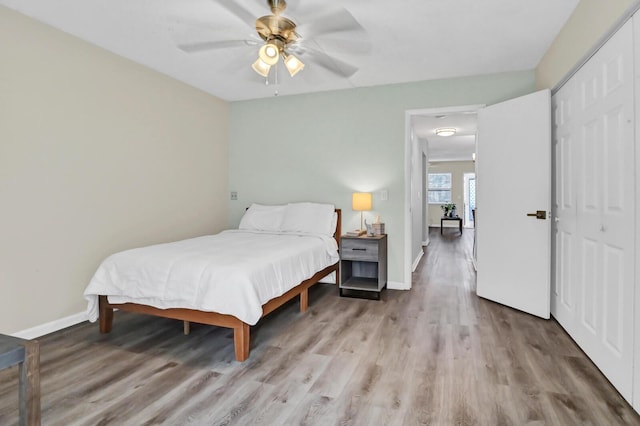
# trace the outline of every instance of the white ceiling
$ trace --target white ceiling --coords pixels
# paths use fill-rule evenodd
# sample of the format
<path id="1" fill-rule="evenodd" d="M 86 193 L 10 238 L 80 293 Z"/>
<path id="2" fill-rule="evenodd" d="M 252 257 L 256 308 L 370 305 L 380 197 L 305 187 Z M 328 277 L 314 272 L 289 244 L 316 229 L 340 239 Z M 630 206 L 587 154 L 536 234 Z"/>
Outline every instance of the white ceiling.
<path id="1" fill-rule="evenodd" d="M 258 47 L 249 45 L 221 50 L 188 54 L 177 48 L 177 44 L 204 41 L 249 39 L 256 38 L 254 28 L 221 6 L 222 2 L 235 2 L 242 5 L 256 17 L 269 14 L 266 0 L 0 0 L 2 4 L 73 35 L 229 101 L 270 97 L 277 92 L 282 95 L 501 72 L 534 69 L 580 0 L 400 0 L 392 2 L 382 0 L 329 2 L 325 0 L 288 0 L 289 6 L 284 15 L 294 20 L 301 35 L 317 32 L 312 24 L 322 22 L 323 14 L 345 7 L 365 29 L 371 48 L 366 54 L 344 54 L 351 45 L 336 36 L 354 36 L 354 33 L 339 33 L 323 37 L 317 33 L 314 39 L 326 53 L 360 68 L 351 78 L 338 77 L 301 56 L 308 66 L 294 78 L 280 71 L 279 84 L 266 86 L 263 79 L 249 68 L 256 57 Z"/>
<path id="2" fill-rule="evenodd" d="M 453 113 L 419 116 L 412 116 L 412 127 L 417 138 L 423 140 L 427 141 L 429 148 L 428 150 L 430 162 L 452 161 L 472 161 L 472 155 L 475 151 L 477 127 L 477 113 Z M 439 128 L 452 128 L 456 129 L 456 135 L 444 137 L 435 134 L 435 130 Z"/>

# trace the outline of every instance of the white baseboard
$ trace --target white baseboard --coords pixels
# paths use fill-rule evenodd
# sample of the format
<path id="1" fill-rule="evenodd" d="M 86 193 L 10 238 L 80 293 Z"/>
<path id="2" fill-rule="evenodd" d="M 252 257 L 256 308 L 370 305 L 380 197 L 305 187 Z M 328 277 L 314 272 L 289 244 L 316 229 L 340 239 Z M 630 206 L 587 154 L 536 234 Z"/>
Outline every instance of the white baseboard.
<path id="1" fill-rule="evenodd" d="M 12 334 L 12 336 L 28 340 L 37 338 L 42 336 L 80 323 L 88 320 L 87 312 L 82 312 L 47 323 L 43 324 Z"/>
<path id="2" fill-rule="evenodd" d="M 420 261 L 424 254 L 424 253 L 421 249 L 417 257 L 414 261 L 412 265 L 412 272 L 416 272 L 415 271 Z"/>
<path id="3" fill-rule="evenodd" d="M 430 240 L 426 240 L 428 241 L 423 241 L 422 244 L 423 247 L 427 247 L 430 243 Z"/>
<path id="4" fill-rule="evenodd" d="M 406 285 L 405 283 L 399 282 L 387 281 L 387 289 L 394 290 L 409 290 L 412 288 L 411 287 Z"/>

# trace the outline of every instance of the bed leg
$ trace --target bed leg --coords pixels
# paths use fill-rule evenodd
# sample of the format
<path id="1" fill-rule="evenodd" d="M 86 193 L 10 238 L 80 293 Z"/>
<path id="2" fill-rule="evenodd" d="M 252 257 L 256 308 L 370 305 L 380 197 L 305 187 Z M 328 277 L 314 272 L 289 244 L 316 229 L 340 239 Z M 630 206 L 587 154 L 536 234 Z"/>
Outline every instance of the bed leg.
<path id="1" fill-rule="evenodd" d="M 241 325 L 234 328 L 234 338 L 235 356 L 237 361 L 242 362 L 248 358 L 249 354 L 250 329 L 249 325 L 243 322 Z"/>
<path id="2" fill-rule="evenodd" d="M 188 321 L 183 321 L 183 329 L 184 335 L 189 335 L 190 333 L 190 322 Z"/>
<path id="3" fill-rule="evenodd" d="M 304 289 L 300 294 L 300 312 L 303 313 L 307 311 L 308 307 L 308 289 Z"/>
<path id="4" fill-rule="evenodd" d="M 112 328 L 113 320 L 113 308 L 108 306 L 107 296 L 99 296 L 99 325 L 100 333 L 107 333 L 111 332 Z"/>

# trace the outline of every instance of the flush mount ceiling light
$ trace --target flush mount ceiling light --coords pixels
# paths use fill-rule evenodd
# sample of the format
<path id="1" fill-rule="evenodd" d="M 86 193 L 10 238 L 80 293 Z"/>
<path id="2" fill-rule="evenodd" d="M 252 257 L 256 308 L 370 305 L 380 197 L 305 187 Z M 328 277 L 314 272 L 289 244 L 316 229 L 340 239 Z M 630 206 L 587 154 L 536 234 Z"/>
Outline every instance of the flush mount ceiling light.
<path id="1" fill-rule="evenodd" d="M 454 135 L 456 133 L 456 129 L 454 128 L 439 128 L 435 130 L 436 135 L 445 137 Z"/>

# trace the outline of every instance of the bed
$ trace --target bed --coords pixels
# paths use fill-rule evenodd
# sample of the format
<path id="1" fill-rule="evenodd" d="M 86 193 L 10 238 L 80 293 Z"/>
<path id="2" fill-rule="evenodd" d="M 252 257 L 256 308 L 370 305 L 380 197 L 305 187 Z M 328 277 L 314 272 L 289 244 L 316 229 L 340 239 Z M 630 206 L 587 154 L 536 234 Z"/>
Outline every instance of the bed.
<path id="1" fill-rule="evenodd" d="M 84 295 L 88 302 L 87 311 L 90 322 L 99 320 L 100 333 L 109 333 L 112 329 L 114 309 L 170 318 L 184 321 L 186 334 L 191 322 L 230 328 L 234 330 L 235 359 L 243 362 L 249 357 L 250 326 L 293 298 L 300 296 L 300 311 L 305 312 L 308 307 L 308 289 L 322 280 L 333 277 L 333 283 L 339 275 L 339 262 L 338 251 L 341 228 L 341 211 L 328 204 L 306 203 L 292 203 L 279 206 L 252 205 L 245 213 L 237 230 L 229 230 L 213 235 L 128 250 L 111 255 L 102 262 L 85 290 Z"/>

